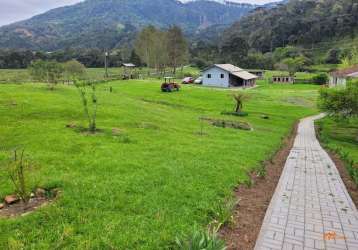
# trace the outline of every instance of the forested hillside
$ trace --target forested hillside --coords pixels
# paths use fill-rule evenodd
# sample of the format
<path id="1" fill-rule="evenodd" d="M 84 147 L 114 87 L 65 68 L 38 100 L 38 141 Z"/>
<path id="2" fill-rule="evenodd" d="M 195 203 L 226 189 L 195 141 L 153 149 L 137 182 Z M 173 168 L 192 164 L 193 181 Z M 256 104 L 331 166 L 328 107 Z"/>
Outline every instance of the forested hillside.
<path id="1" fill-rule="evenodd" d="M 55 9 L 30 19 L 0 28 L 0 48 L 23 48 L 37 50 L 56 50 L 70 47 L 83 48 L 113 48 L 123 46 L 133 41 L 137 31 L 148 24 L 164 28 L 175 24 L 181 27 L 188 35 L 214 25 L 230 25 L 255 8 L 255 5 L 226 5 L 211 1 L 202 0 L 183 4 L 183 3 L 175 0 L 87 0 L 76 5 Z"/>
<path id="2" fill-rule="evenodd" d="M 224 40 L 233 37 L 240 37 L 246 40 L 250 47 L 262 52 L 268 52 L 277 47 L 282 47 L 289 45 L 311 46 L 313 44 L 324 41 L 329 41 L 347 36 L 355 37 L 358 33 L 358 0 L 325 0 L 321 1 L 315 0 L 290 0 L 287 4 L 283 4 L 271 9 L 259 8 L 249 15 L 243 18 L 225 31 L 225 36 Z"/>

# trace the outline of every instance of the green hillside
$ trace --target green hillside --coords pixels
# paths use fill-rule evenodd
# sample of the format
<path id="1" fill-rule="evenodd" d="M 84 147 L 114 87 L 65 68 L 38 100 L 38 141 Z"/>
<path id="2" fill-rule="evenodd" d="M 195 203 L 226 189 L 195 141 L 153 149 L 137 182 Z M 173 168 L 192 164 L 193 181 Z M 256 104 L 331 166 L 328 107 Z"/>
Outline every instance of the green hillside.
<path id="1" fill-rule="evenodd" d="M 236 23 L 225 32 L 227 36 L 235 35 L 246 39 L 250 47 L 266 53 L 277 47 L 283 47 L 287 45 L 300 45 L 308 47 L 320 42 L 333 40 L 333 38 L 338 39 L 348 36 L 355 37 L 358 31 L 358 1 L 354 0 L 327 0 L 323 1 L 307 0 L 291 0 L 287 3 L 271 9 L 260 8 L 251 14 Z"/>
<path id="2" fill-rule="evenodd" d="M 192 34 L 197 31 L 207 28 L 213 25 L 229 25 L 236 21 L 256 7 L 255 5 L 244 5 L 230 6 L 211 1 L 202 0 L 184 4 L 175 0 L 87 0 L 72 6 L 58 8 L 24 21 L 0 28 L 0 48 L 20 48 L 48 50 L 55 50 L 70 47 L 93 48 L 112 48 L 125 45 L 131 42 L 140 28 L 146 25 L 154 25 L 158 27 L 167 27 L 174 24 L 180 26 L 188 33 Z"/>

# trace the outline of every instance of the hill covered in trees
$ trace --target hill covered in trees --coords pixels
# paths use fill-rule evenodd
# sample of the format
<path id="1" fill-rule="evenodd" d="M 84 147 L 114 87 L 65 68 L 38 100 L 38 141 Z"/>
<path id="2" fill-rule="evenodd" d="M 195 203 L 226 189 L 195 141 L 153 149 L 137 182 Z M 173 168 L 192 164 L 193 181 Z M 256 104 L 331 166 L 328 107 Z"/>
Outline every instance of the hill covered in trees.
<path id="1" fill-rule="evenodd" d="M 203 0 L 184 3 L 174 0 L 87 0 L 76 5 L 58 8 L 24 21 L 5 26 L 0 28 L 0 48 L 23 48 L 37 50 L 56 50 L 70 47 L 83 48 L 114 48 L 132 42 L 138 30 L 145 26 L 150 25 L 164 28 L 173 25 L 179 25 L 186 34 L 191 34 L 215 25 L 230 25 L 258 6 L 246 4 L 237 5 L 223 4 L 216 2 Z"/>
<path id="2" fill-rule="evenodd" d="M 264 8 L 258 8 L 249 15 L 244 17 L 225 31 L 224 40 L 232 39 L 232 37 L 241 37 L 248 43 L 249 47 L 261 52 L 268 52 L 278 47 L 284 47 L 288 45 L 297 45 L 305 47 L 324 41 L 329 41 L 347 36 L 354 37 L 358 34 L 358 0 L 326 0 L 322 1 L 314 0 L 289 0 L 286 4 L 282 4 L 270 9 Z"/>
<path id="3" fill-rule="evenodd" d="M 296 70 L 311 70 L 314 64 L 340 64 L 344 58 L 351 58 L 357 49 L 358 45 L 358 0 L 288 0 L 268 8 L 257 8 L 228 28 L 226 28 L 213 37 L 202 36 L 193 42 L 190 50 L 193 62 L 199 66 L 204 67 L 209 64 L 216 63 L 233 63 L 248 68 L 282 69 L 288 71 L 289 65 L 295 65 Z"/>

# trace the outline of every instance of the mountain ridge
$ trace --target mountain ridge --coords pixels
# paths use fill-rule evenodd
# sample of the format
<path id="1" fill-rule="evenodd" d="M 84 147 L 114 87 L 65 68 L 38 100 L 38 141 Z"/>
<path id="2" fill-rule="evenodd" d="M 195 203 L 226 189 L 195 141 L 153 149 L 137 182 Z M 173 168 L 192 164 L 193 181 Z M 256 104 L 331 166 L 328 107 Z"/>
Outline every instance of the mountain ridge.
<path id="1" fill-rule="evenodd" d="M 69 6 L 59 7 L 29 19 L 0 27 L 0 48 L 22 48 L 38 50 L 54 50 L 69 47 L 86 47 L 111 48 L 130 43 L 135 33 L 141 28 L 147 25 L 154 25 L 161 28 L 177 25 L 183 28 L 186 33 L 190 34 L 214 25 L 230 25 L 258 6 L 254 5 L 231 6 L 208 0 L 192 1 L 185 3 L 175 0 L 155 0 L 151 1 L 141 0 L 89 0 Z"/>

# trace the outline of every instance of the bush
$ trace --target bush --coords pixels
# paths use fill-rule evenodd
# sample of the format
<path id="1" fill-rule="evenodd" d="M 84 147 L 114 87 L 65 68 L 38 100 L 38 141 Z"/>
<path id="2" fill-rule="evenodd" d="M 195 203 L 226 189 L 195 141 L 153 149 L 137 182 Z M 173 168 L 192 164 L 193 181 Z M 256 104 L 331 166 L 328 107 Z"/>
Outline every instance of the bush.
<path id="1" fill-rule="evenodd" d="M 323 73 L 318 75 L 317 75 L 312 78 L 312 79 L 315 84 L 322 85 L 327 84 L 328 80 L 328 78 L 327 74 Z"/>
<path id="2" fill-rule="evenodd" d="M 55 61 L 50 61 L 38 60 L 36 61 L 35 61 L 30 65 L 28 69 L 31 76 L 34 80 L 48 83 L 50 89 L 53 90 L 55 85 L 62 79 L 64 71 L 64 65 Z"/>
<path id="3" fill-rule="evenodd" d="M 15 149 L 13 159 L 10 160 L 6 165 L 5 169 L 6 173 L 9 177 L 12 184 L 15 190 L 17 197 L 26 204 L 29 202 L 30 198 L 31 191 L 29 181 L 29 171 L 32 170 L 33 166 L 30 162 L 26 160 L 24 154 L 24 149 L 20 153 Z"/>
<path id="4" fill-rule="evenodd" d="M 97 114 L 98 100 L 96 94 L 96 88 L 95 83 L 89 82 L 82 82 L 74 81 L 74 83 L 80 94 L 84 110 L 84 113 L 88 121 L 88 129 L 90 133 L 95 133 L 97 130 L 96 122 Z"/>
<path id="5" fill-rule="evenodd" d="M 319 106 L 321 110 L 326 112 L 337 117 L 346 118 L 358 116 L 358 81 L 354 82 L 348 83 L 346 88 L 341 88 L 321 89 L 320 94 L 319 102 Z"/>

